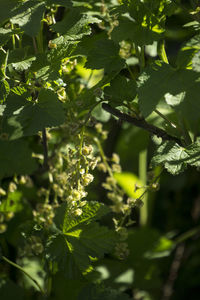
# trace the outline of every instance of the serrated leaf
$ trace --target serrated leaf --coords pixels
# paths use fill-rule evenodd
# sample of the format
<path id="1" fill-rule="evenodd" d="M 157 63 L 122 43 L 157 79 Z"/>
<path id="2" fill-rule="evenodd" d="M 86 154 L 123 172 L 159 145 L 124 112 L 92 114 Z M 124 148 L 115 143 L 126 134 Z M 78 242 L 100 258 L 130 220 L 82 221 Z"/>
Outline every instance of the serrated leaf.
<path id="1" fill-rule="evenodd" d="M 76 263 L 82 272 L 86 271 L 89 267 L 91 265 L 90 256 L 94 258 L 98 258 L 103 257 L 104 254 L 111 251 L 116 241 L 116 237 L 114 232 L 108 229 L 107 227 L 101 226 L 97 223 L 93 223 L 85 226 L 80 226 L 80 228 L 72 229 L 64 233 L 65 235 L 65 239 L 69 249 L 73 256 Z"/>
<path id="2" fill-rule="evenodd" d="M 0 140 L 0 166 L 1 164 L 0 173 L 0 178 L 10 176 L 15 174 L 20 175 L 30 174 L 37 169 L 37 165 L 35 161 L 32 157 L 32 153 L 27 144 L 26 141 L 19 139 L 21 140 L 14 141 L 10 141 Z"/>
<path id="3" fill-rule="evenodd" d="M 159 40 L 162 36 L 164 30 L 166 15 L 170 15 L 173 11 L 174 5 L 171 1 L 164 1 L 146 0 L 144 1 L 136 0 L 134 1 L 127 1 L 119 8 L 113 11 L 116 13 L 118 12 L 121 15 L 118 19 L 119 25 L 115 27 L 111 34 L 112 38 L 116 41 L 129 40 L 135 43 L 136 45 L 141 46 L 147 45 Z"/>
<path id="4" fill-rule="evenodd" d="M 169 141 L 171 142 L 165 142 L 161 145 L 158 148 L 151 162 L 152 165 L 155 166 L 161 164 L 165 165 L 164 166 L 171 174 L 176 175 L 184 171 L 187 166 L 187 162 L 189 158 L 189 154 L 185 151 L 187 150 L 174 142 Z"/>
<path id="5" fill-rule="evenodd" d="M 196 52 L 200 50 L 200 35 L 198 34 L 191 38 L 189 41 L 185 42 L 178 53 L 176 61 L 176 65 L 181 68 L 189 68 L 193 67 L 193 59 Z M 195 61 L 198 63 L 198 60 Z M 192 69 L 195 70 L 195 67 Z"/>
<path id="6" fill-rule="evenodd" d="M 155 41 L 158 41 L 163 36 L 160 33 L 154 32 L 147 28 L 142 26 L 131 20 L 127 18 L 121 18 L 118 26 L 114 28 L 111 35 L 113 40 L 117 42 L 119 42 L 123 40 L 128 40 L 134 42 L 136 45 L 141 46 L 151 44 Z"/>
<path id="7" fill-rule="evenodd" d="M 88 26 L 88 24 L 98 23 L 102 21 L 98 19 L 98 18 L 90 16 L 91 15 L 81 14 L 81 10 L 77 8 L 71 8 L 69 12 L 68 11 L 62 20 L 62 21 L 58 22 L 55 24 L 51 26 L 55 31 L 65 35 L 65 39 L 72 40 L 78 40 L 76 39 L 83 37 L 81 36 L 87 35 L 91 33 L 91 29 Z"/>
<path id="8" fill-rule="evenodd" d="M 90 256 L 94 258 L 98 258 L 102 257 L 105 253 L 109 252 L 113 248 L 115 241 L 115 233 L 105 227 L 99 226 L 96 222 L 91 224 L 85 225 L 82 224 L 74 230 L 72 229 L 68 231 L 61 235 L 60 234 L 50 240 L 47 246 L 47 256 L 53 261 L 55 261 L 60 265 L 58 266 L 66 271 L 73 268 L 72 276 L 78 272 L 84 272 L 89 269 L 91 265 L 91 261 Z"/>
<path id="9" fill-rule="evenodd" d="M 7 95 L 8 95 L 10 91 L 10 87 L 8 81 L 4 80 L 1 80 L 0 83 L 0 100 L 4 100 Z"/>
<path id="10" fill-rule="evenodd" d="M 135 98 L 136 94 L 136 83 L 132 80 L 127 80 L 126 78 L 119 75 L 118 75 L 110 82 L 110 86 L 108 86 L 104 88 L 105 98 L 106 100 L 109 100 L 109 102 L 113 102 L 115 104 L 119 103 L 122 104 L 124 100 L 125 101 L 131 101 Z M 107 98 L 108 95 L 108 99 Z"/>
<path id="11" fill-rule="evenodd" d="M 195 121 L 200 118 L 199 114 L 200 106 L 200 100 L 198 96 L 200 92 L 199 77 L 198 73 L 191 70 L 177 69 L 173 69 L 170 65 L 166 64 L 162 64 L 161 66 L 158 66 L 153 69 L 147 69 L 142 75 L 142 79 L 143 81 L 140 85 L 138 89 L 139 104 L 142 114 L 146 117 L 154 110 L 161 99 L 166 96 L 169 101 L 169 96 L 171 97 L 170 100 L 172 106 L 176 106 L 176 109 L 184 115 L 188 119 L 191 121 Z M 180 99 L 176 98 L 181 95 Z"/>
<path id="12" fill-rule="evenodd" d="M 15 95 L 10 96 L 7 100 L 7 105 L 4 114 L 3 131 L 8 133 L 11 140 L 24 136 L 34 135 L 39 131 L 44 129 L 46 127 L 53 127 L 61 125 L 65 119 L 64 111 L 62 105 L 58 100 L 56 94 L 49 90 L 42 89 L 39 93 L 38 100 L 36 103 L 31 102 L 27 101 L 22 97 Z"/>
<path id="13" fill-rule="evenodd" d="M 83 224 L 88 224 L 94 221 L 99 219 L 103 216 L 110 212 L 110 208 L 103 204 L 98 202 L 91 201 L 81 208 L 83 213 L 79 216 L 73 216 L 70 212 L 70 208 L 68 208 L 66 204 L 64 204 L 57 209 L 56 217 L 55 221 L 57 226 L 65 232 L 66 230 L 66 232 L 72 228 L 74 228 L 80 224 L 85 223 Z"/>
<path id="14" fill-rule="evenodd" d="M 147 117 L 156 107 L 160 99 L 168 92 L 170 85 L 169 81 L 172 76 L 174 72 L 174 71 L 170 65 L 166 64 L 165 64 L 160 67 L 157 67 L 157 69 L 150 69 L 150 68 L 145 71 L 144 72 L 139 79 L 140 80 L 142 81 L 139 86 L 138 91 L 139 103 L 140 109 L 144 117 Z"/>
<path id="15" fill-rule="evenodd" d="M 119 71 L 124 67 L 125 61 L 124 59 L 120 58 L 119 53 L 119 46 L 112 41 L 112 40 L 103 39 L 101 40 L 97 40 L 94 44 L 94 45 L 93 49 L 89 51 L 87 58 L 87 63 L 86 61 L 85 67 L 91 69 L 100 69 L 104 68 L 105 72 L 109 73 L 113 71 Z"/>
<path id="16" fill-rule="evenodd" d="M 51 257 L 51 259 L 57 261 L 60 265 L 60 260 L 62 259 L 64 264 L 73 266 L 74 270 L 78 269 L 82 272 L 86 271 L 90 267 L 91 263 L 90 256 L 96 258 L 102 257 L 104 253 L 109 252 L 112 248 L 115 242 L 115 233 L 107 228 L 100 225 L 94 221 L 100 218 L 109 212 L 109 208 L 102 204 L 97 202 L 88 202 L 82 209 L 82 214 L 79 216 L 73 216 L 70 209 L 64 204 L 58 208 L 55 220 L 56 225 L 62 232 L 49 242 L 47 249 L 47 251 Z M 60 244 L 59 254 L 62 251 L 62 258 L 60 258 L 56 250 L 55 242 Z"/>
<path id="17" fill-rule="evenodd" d="M 194 71 L 199 72 L 200 72 L 200 51 L 198 51 L 194 56 L 192 60 L 192 67 Z"/>
<path id="18" fill-rule="evenodd" d="M 74 42 L 65 41 L 62 36 L 57 39 L 62 39 L 55 49 L 52 49 L 46 53 L 40 53 L 36 55 L 36 59 L 32 64 L 29 70 L 35 73 L 34 75 L 36 79 L 45 80 L 57 80 L 60 76 L 59 72 L 61 63 L 62 60 L 67 57 L 70 57 L 72 51 L 74 46 Z M 52 41 L 56 43 L 56 39 Z"/>
<path id="19" fill-rule="evenodd" d="M 33 37 L 37 35 L 39 31 L 41 24 L 40 24 L 42 17 L 43 14 L 45 10 L 45 2 L 43 1 L 39 2 L 39 1 L 30 0 L 25 2 L 24 2 L 15 9 L 12 13 L 13 17 L 11 18 L 11 22 L 20 26 L 25 32 L 25 33 Z"/>
<path id="20" fill-rule="evenodd" d="M 10 52 L 8 59 L 8 65 L 10 65 L 15 69 L 18 71 L 21 71 L 26 70 L 30 67 L 32 63 L 36 58 L 34 55 L 28 55 L 29 48 L 28 47 L 26 48 L 22 48 L 16 49 Z"/>
<path id="21" fill-rule="evenodd" d="M 177 144 L 173 142 L 166 142 L 158 147 L 158 148 L 155 155 L 151 161 L 152 165 L 164 164 L 165 168 L 171 173 L 174 175 L 178 174 L 183 171 L 189 165 L 197 167 L 200 167 L 200 143 L 199 138 L 197 141 L 188 146 L 184 148 Z"/>

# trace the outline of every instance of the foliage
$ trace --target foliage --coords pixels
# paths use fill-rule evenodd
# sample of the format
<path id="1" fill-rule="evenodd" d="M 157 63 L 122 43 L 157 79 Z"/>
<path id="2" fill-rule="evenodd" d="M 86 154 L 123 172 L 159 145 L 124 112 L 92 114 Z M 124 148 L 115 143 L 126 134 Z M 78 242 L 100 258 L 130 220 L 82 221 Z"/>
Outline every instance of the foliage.
<path id="1" fill-rule="evenodd" d="M 177 184 L 183 187 L 181 176 L 199 170 L 200 146 L 199 133 L 200 115 L 199 82 L 200 22 L 198 1 L 146 0 L 91 0 L 87 1 L 59 0 L 2 0 L 0 7 L 0 202 L 0 299 L 67 299 L 109 300 L 148 299 L 170 299 L 178 270 L 173 278 L 167 281 L 165 261 L 171 261 L 173 254 L 180 264 L 183 242 L 200 232 L 198 226 L 192 229 L 188 226 L 180 236 L 171 228 L 155 230 L 152 218 L 154 192 L 158 192 L 162 176 L 178 175 Z M 170 28 L 177 16 L 182 20 L 180 37 L 175 29 L 175 36 L 178 40 L 176 53 L 170 54 Z M 174 299 L 181 299 L 176 294 Z M 124 124 L 117 123 L 116 118 Z M 168 289 L 171 294 L 166 296 Z M 188 265 L 189 270 L 194 270 Z"/>

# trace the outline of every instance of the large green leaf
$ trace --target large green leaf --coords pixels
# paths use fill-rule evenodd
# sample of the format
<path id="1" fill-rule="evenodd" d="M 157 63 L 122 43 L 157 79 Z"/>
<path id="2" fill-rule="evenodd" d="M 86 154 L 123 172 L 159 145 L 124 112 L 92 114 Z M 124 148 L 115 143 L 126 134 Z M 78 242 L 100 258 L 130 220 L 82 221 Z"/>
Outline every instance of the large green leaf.
<path id="1" fill-rule="evenodd" d="M 117 11 L 120 15 L 119 20 L 118 18 L 119 24 L 114 29 L 111 34 L 112 38 L 116 41 L 129 40 L 135 43 L 137 46 L 142 46 L 154 43 L 153 42 L 162 38 L 162 33 L 164 32 L 166 15 L 170 15 L 173 11 L 174 5 L 172 1 L 164 0 L 165 1 L 145 0 L 143 1 L 137 0 L 133 1 L 124 1 L 124 5 L 113 11 L 116 13 Z"/>
<path id="2" fill-rule="evenodd" d="M 70 213 L 71 209 L 65 203 L 63 204 L 57 209 L 55 218 L 55 222 L 58 228 L 59 228 L 63 231 L 67 231 L 78 226 L 83 223 L 88 224 L 94 221 L 99 219 L 110 212 L 110 208 L 107 206 L 103 204 L 98 202 L 91 201 L 86 203 L 86 205 L 82 207 L 82 209 L 83 213 L 79 216 L 75 216 Z"/>
<path id="3" fill-rule="evenodd" d="M 123 40 L 128 40 L 134 42 L 137 46 L 142 46 L 153 43 L 153 41 L 158 40 L 162 37 L 162 35 L 156 32 L 154 32 L 146 27 L 144 27 L 134 21 L 124 17 L 119 20 L 119 25 L 113 29 L 112 34 L 112 39 L 115 41 L 119 42 Z"/>
<path id="4" fill-rule="evenodd" d="M 35 161 L 32 157 L 32 153 L 27 144 L 26 141 L 19 139 L 21 140 L 14 141 L 10 141 L 0 140 L 0 166 L 1 164 L 0 173 L 0 178 L 10 176 L 15 174 L 19 175 L 26 174 L 31 174 L 37 167 L 37 165 Z"/>
<path id="5" fill-rule="evenodd" d="M 120 58 L 119 53 L 119 46 L 112 41 L 113 40 L 103 39 L 102 39 L 95 41 L 93 49 L 90 50 L 87 57 L 87 61 L 85 65 L 86 68 L 95 69 L 104 69 L 106 73 L 109 73 L 116 70 L 120 71 L 123 67 L 125 63 L 124 59 Z"/>
<path id="6" fill-rule="evenodd" d="M 63 205 L 58 211 L 55 221 L 60 231 L 54 238 L 50 239 L 47 249 L 47 254 L 51 260 L 56 261 L 60 267 L 66 269 L 65 272 L 71 267 L 71 271 L 72 277 L 77 275 L 78 271 L 85 272 L 91 267 L 91 257 L 95 258 L 99 258 L 112 249 L 114 245 L 116 236 L 114 232 L 105 227 L 93 221 L 100 218 L 110 210 L 102 204 L 95 202 L 90 202 L 83 207 L 83 211 L 81 216 L 72 216 L 71 210 L 65 209 Z"/>
<path id="7" fill-rule="evenodd" d="M 0 13 L 0 24 L 4 22 L 9 19 L 12 15 L 12 13 L 15 7 L 17 7 L 17 5 L 22 1 L 20 0 L 1 0 Z"/>
<path id="8" fill-rule="evenodd" d="M 81 14 L 81 10 L 77 8 L 71 8 L 69 12 L 68 11 L 62 20 L 62 21 L 58 22 L 55 24 L 51 26 L 55 31 L 65 35 L 65 39 L 74 40 L 76 40 L 84 35 L 90 34 L 91 30 L 88 24 L 95 23 L 99 23 L 101 20 L 95 17 L 90 16 L 85 14 L 86 15 Z"/>
<path id="9" fill-rule="evenodd" d="M 37 35 L 39 31 L 41 24 L 40 24 L 43 14 L 45 10 L 45 3 L 44 1 L 40 1 L 28 0 L 30 1 L 23 2 L 13 11 L 12 15 L 11 22 L 18 25 L 25 31 L 25 33 L 33 37 Z"/>
<path id="10" fill-rule="evenodd" d="M 199 78 L 199 74 L 191 70 L 177 69 L 173 69 L 170 65 L 166 64 L 162 64 L 161 66 L 157 66 L 154 68 L 149 68 L 143 73 L 141 77 L 141 81 L 138 90 L 139 100 L 139 104 L 142 114 L 146 117 L 154 110 L 161 99 L 165 97 L 168 104 L 172 106 L 176 106 L 176 109 L 180 112 L 187 118 L 192 121 L 193 120 L 199 120 L 200 101 L 199 96 L 200 91 Z M 179 101 L 177 103 L 177 97 L 179 97 Z"/>
<path id="11" fill-rule="evenodd" d="M 3 130 L 4 132 L 8 132 L 10 139 L 15 139 L 24 136 L 33 135 L 42 130 L 46 127 L 52 127 L 60 125 L 64 122 L 65 117 L 64 112 L 62 105 L 58 100 L 56 94 L 49 90 L 42 89 L 39 93 L 38 100 L 36 103 L 26 101 L 23 97 L 15 95 L 10 96 L 7 100 L 7 105 L 4 113 L 5 121 L 4 119 Z"/>

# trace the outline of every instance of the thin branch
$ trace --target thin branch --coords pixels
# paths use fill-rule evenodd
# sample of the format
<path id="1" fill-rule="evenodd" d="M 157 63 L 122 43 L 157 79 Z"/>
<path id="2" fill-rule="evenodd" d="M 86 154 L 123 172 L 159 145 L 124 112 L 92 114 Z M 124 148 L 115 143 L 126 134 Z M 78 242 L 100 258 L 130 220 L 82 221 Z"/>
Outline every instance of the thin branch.
<path id="1" fill-rule="evenodd" d="M 109 105 L 105 103 L 103 103 L 102 106 L 103 109 L 115 116 L 119 118 L 120 120 L 125 121 L 134 125 L 147 131 L 151 134 L 155 135 L 162 138 L 164 140 L 174 141 L 180 145 L 182 146 L 182 143 L 180 139 L 170 135 L 165 131 L 153 125 L 148 123 L 143 119 L 137 119 L 127 114 L 120 112 L 118 109 L 114 108 L 113 108 Z"/>
<path id="2" fill-rule="evenodd" d="M 185 249 L 185 246 L 182 242 L 176 249 L 173 261 L 171 265 L 168 278 L 166 284 L 164 285 L 163 294 L 162 300 L 170 300 L 172 295 L 174 291 L 174 284 L 178 276 L 178 272 L 180 268 L 184 253 Z"/>
<path id="3" fill-rule="evenodd" d="M 8 259 L 7 257 L 3 256 L 1 258 L 8 263 L 21 271 L 28 277 L 33 281 L 43 295 L 45 295 L 45 293 L 43 289 L 40 285 L 29 273 L 25 271 L 22 267 Z"/>

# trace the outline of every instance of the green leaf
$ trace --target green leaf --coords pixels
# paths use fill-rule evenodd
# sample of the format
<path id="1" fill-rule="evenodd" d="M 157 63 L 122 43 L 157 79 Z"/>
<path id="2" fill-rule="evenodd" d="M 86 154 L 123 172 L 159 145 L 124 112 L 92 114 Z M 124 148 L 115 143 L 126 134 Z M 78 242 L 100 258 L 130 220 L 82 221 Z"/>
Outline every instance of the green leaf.
<path id="1" fill-rule="evenodd" d="M 176 61 L 176 65 L 180 68 L 191 68 L 193 65 L 193 59 L 196 52 L 200 50 L 200 35 L 198 34 L 191 38 L 189 41 L 185 42 L 178 53 Z M 194 67 L 193 69 L 195 70 Z"/>
<path id="2" fill-rule="evenodd" d="M 4 80 L 1 80 L 0 83 L 0 100 L 5 100 L 6 96 L 8 95 L 10 91 L 10 87 L 8 81 Z"/>
<path id="3" fill-rule="evenodd" d="M 93 49 L 89 51 L 87 58 L 87 63 L 86 61 L 85 67 L 91 69 L 104 69 L 106 73 L 109 73 L 113 71 L 119 71 L 124 67 L 125 61 L 124 59 L 120 58 L 119 53 L 119 46 L 112 41 L 112 40 L 103 39 L 101 40 L 97 40 L 94 44 L 94 45 Z"/>
<path id="4" fill-rule="evenodd" d="M 108 86 L 104 88 L 105 100 L 110 100 L 109 101 L 109 102 L 118 103 L 122 104 L 124 100 L 125 101 L 131 101 L 135 98 L 136 94 L 136 83 L 132 80 L 127 80 L 125 77 L 118 75 L 110 82 L 110 86 Z M 108 95 L 108 99 L 107 98 Z"/>
<path id="5" fill-rule="evenodd" d="M 37 169 L 37 165 L 35 161 L 32 157 L 32 153 L 27 144 L 26 141 L 19 139 L 21 140 L 14 141 L 10 141 L 0 140 L 0 166 L 1 164 L 0 173 L 0 178 L 10 176 L 15 174 L 20 175 L 30 174 Z"/>
<path id="6" fill-rule="evenodd" d="M 0 24 L 1 24 L 7 20 L 12 16 L 12 13 L 15 7 L 17 7 L 17 5 L 22 1 L 20 0 L 4 0 L 2 1 L 1 1 L 0 18 Z"/>
<path id="7" fill-rule="evenodd" d="M 74 216 L 70 213 L 71 209 L 65 204 L 61 205 L 57 210 L 55 220 L 56 224 L 61 230 L 66 231 L 71 230 L 69 229 L 74 228 L 82 223 L 87 224 L 99 219 L 103 216 L 109 213 L 110 211 L 109 207 L 103 204 L 98 202 L 90 201 L 84 206 L 82 208 L 83 213 L 79 216 Z"/>
<path id="8" fill-rule="evenodd" d="M 120 18 L 118 26 L 114 28 L 111 35 L 113 40 L 117 42 L 119 42 L 123 40 L 128 40 L 135 43 L 136 45 L 141 46 L 151 44 L 155 41 L 156 41 L 163 37 L 160 33 L 154 32 L 149 29 L 146 27 L 141 26 L 141 24 L 137 24 L 136 22 L 124 17 Z"/>
<path id="9" fill-rule="evenodd" d="M 113 248 L 115 241 L 115 233 L 107 228 L 100 225 L 94 221 L 111 211 L 104 205 L 96 202 L 89 202 L 82 208 L 83 212 L 80 216 L 72 216 L 71 209 L 67 208 L 63 204 L 57 211 L 55 222 L 58 227 L 62 232 L 52 239 L 49 242 L 47 249 L 48 255 L 60 265 L 62 259 L 63 267 L 69 268 L 69 266 L 73 266 L 73 274 L 76 274 L 77 270 L 84 272 L 88 270 L 91 265 L 91 261 L 90 257 L 99 258 L 103 256 L 103 254 L 109 252 Z M 58 251 L 55 251 L 57 244 L 60 244 Z M 61 253 L 62 251 L 62 258 L 61 258 Z"/>
<path id="10" fill-rule="evenodd" d="M 65 236 L 65 240 L 69 249 L 70 253 L 72 254 L 75 261 L 78 266 L 82 272 L 86 271 L 90 267 L 91 263 L 90 257 L 97 258 L 102 258 L 105 253 L 109 253 L 113 248 L 116 241 L 116 237 L 114 232 L 108 229 L 107 227 L 101 226 L 97 223 L 93 223 L 85 226 L 80 226 L 80 228 L 75 228 L 73 231 L 73 228 L 66 232 L 64 232 Z"/>
<path id="11" fill-rule="evenodd" d="M 139 104 L 142 114 L 146 117 L 154 110 L 161 99 L 165 97 L 167 103 L 172 106 L 176 106 L 176 110 L 182 113 L 185 117 L 191 121 L 195 121 L 200 118 L 199 114 L 200 106 L 200 100 L 198 96 L 200 92 L 199 78 L 199 74 L 191 70 L 177 69 L 173 69 L 170 65 L 166 64 L 162 64 L 161 66 L 156 66 L 155 69 L 148 69 L 142 74 L 141 78 L 141 82 L 138 90 Z M 179 100 L 178 102 L 176 98 L 180 96 Z"/>
<path id="12" fill-rule="evenodd" d="M 32 63 L 36 58 L 34 55 L 28 55 L 28 48 L 18 48 L 20 49 L 16 49 L 10 52 L 8 59 L 8 65 L 10 65 L 15 69 L 18 71 L 21 71 L 26 70 L 30 67 Z"/>
<path id="13" fill-rule="evenodd" d="M 59 73 L 61 62 L 65 57 L 70 57 L 72 51 L 74 46 L 74 42 L 67 41 L 66 42 L 62 36 L 52 41 L 53 42 L 57 43 L 57 39 L 61 40 L 60 41 L 57 46 L 56 49 L 52 49 L 46 53 L 40 53 L 36 55 L 36 59 L 32 64 L 30 68 L 30 71 L 34 72 L 34 76 L 36 79 L 45 80 L 43 81 L 50 80 L 56 80 L 61 77 Z"/>
<path id="14" fill-rule="evenodd" d="M 144 117 L 146 117 L 151 113 L 153 112 L 161 98 L 169 91 L 170 85 L 171 84 L 170 79 L 174 73 L 173 69 L 170 65 L 166 64 L 161 65 L 163 66 L 158 66 L 154 69 L 149 68 L 145 71 L 144 72 L 139 79 L 140 83 L 139 84 L 138 92 L 139 102 L 140 109 Z"/>
<path id="15" fill-rule="evenodd" d="M 161 38 L 165 28 L 165 23 L 166 15 L 169 15 L 174 12 L 174 5 L 172 1 L 164 0 L 165 1 L 146 0 L 144 1 L 136 0 L 134 1 L 124 1 L 124 5 L 114 11 L 114 13 L 118 13 L 121 15 L 118 19 L 119 23 L 114 29 L 111 34 L 112 38 L 116 41 L 129 40 L 133 42 L 138 46 L 142 46 L 146 45 L 151 44 L 155 41 L 157 41 Z"/>
<path id="16" fill-rule="evenodd" d="M 9 134 L 10 139 L 15 139 L 24 136 L 35 135 L 38 131 L 42 130 L 46 127 L 53 127 L 61 125 L 65 119 L 64 111 L 62 105 L 58 100 L 56 94 L 49 90 L 42 89 L 39 93 L 38 100 L 36 103 L 26 101 L 24 98 L 16 95 L 9 96 L 7 100 L 7 105 L 4 114 L 5 119 L 3 126 L 3 131 Z"/>
<path id="17" fill-rule="evenodd" d="M 196 142 L 185 148 L 184 148 L 173 142 L 166 142 L 159 146 L 151 162 L 153 166 L 160 165 L 158 164 L 163 164 L 164 166 L 171 174 L 176 175 L 185 170 L 188 164 L 189 165 L 199 167 L 200 167 L 200 142 L 198 139 Z"/>
<path id="18" fill-rule="evenodd" d="M 12 13 L 13 17 L 11 18 L 11 22 L 18 25 L 24 30 L 26 34 L 31 36 L 33 37 L 37 35 L 40 29 L 41 23 L 40 23 L 44 12 L 45 10 L 45 3 L 44 1 L 40 1 L 28 0 L 30 1 L 22 2 Z"/>
<path id="19" fill-rule="evenodd" d="M 51 26 L 55 31 L 65 35 L 65 39 L 74 40 L 76 40 L 80 38 L 85 35 L 91 34 L 91 30 L 88 24 L 98 23 L 102 21 L 101 20 L 95 17 L 89 16 L 91 15 L 81 14 L 81 9 L 76 8 L 72 8 L 69 12 L 68 11 L 62 20 L 62 21 L 58 22 L 55 24 Z"/>
<path id="20" fill-rule="evenodd" d="M 199 72 L 200 72 L 200 51 L 198 52 L 194 55 L 194 56 L 192 60 L 192 66 L 194 71 Z"/>

